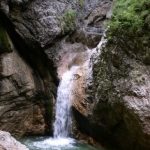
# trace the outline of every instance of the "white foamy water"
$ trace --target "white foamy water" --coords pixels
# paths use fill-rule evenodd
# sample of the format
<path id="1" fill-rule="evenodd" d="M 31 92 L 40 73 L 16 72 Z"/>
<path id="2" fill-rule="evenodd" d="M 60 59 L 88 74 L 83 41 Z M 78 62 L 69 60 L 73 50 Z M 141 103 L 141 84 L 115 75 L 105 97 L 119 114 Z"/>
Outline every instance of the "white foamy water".
<path id="1" fill-rule="evenodd" d="M 69 138 L 55 138 L 39 137 L 29 137 L 31 138 L 27 137 L 29 138 L 22 139 L 22 143 L 26 145 L 30 150 L 105 150 L 102 148 L 97 149 L 93 147 L 92 147 L 89 145 L 81 143 L 73 139 Z"/>
<path id="2" fill-rule="evenodd" d="M 56 104 L 56 110 L 54 126 L 54 138 L 64 137 L 68 137 L 69 133 L 70 133 L 71 125 L 71 109 L 70 111 L 71 103 L 71 99 L 73 83 L 74 75 L 76 72 L 78 68 L 78 66 L 74 66 L 69 70 L 63 74 L 60 84 L 58 88 Z"/>
<path id="3" fill-rule="evenodd" d="M 92 49 L 87 49 L 87 55 L 88 53 L 87 58 L 87 59 L 83 65 L 84 66 L 80 66 L 84 68 L 85 75 L 86 79 L 86 82 L 87 86 L 92 86 L 93 82 L 93 65 L 97 63 L 97 62 L 100 57 L 102 49 L 106 46 L 107 40 L 105 33 L 104 34 L 101 39 L 101 40 L 97 46 L 98 47 L 96 47 Z"/>
<path id="4" fill-rule="evenodd" d="M 102 37 L 100 42 L 99 43 L 95 49 L 94 47 L 90 53 L 90 65 L 95 65 L 93 64 L 97 63 L 99 57 L 100 57 L 102 49 L 106 46 L 108 40 L 107 40 L 105 32 Z"/>
<path id="5" fill-rule="evenodd" d="M 49 138 L 43 141 L 38 141 L 33 143 L 33 146 L 36 147 L 40 148 L 49 149 L 49 148 L 52 149 L 60 150 L 60 149 L 65 147 L 66 146 L 72 148 L 73 148 L 73 145 L 75 142 L 76 141 L 70 138 Z"/>

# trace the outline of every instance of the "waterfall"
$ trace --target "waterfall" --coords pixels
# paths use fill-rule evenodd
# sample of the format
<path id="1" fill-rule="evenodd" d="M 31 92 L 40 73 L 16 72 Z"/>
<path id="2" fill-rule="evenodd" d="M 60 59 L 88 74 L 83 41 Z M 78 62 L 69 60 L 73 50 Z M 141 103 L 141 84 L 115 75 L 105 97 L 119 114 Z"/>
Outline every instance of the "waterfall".
<path id="1" fill-rule="evenodd" d="M 72 66 L 70 70 L 66 71 L 62 76 L 62 78 L 60 84 L 58 88 L 56 104 L 56 110 L 54 126 L 54 138 L 63 137 L 68 137 L 69 133 L 70 133 L 71 125 L 71 98 L 73 83 L 74 75 L 76 72 L 78 68 L 78 66 Z"/>
<path id="2" fill-rule="evenodd" d="M 96 48 L 92 49 L 88 49 L 84 51 L 84 54 L 79 51 L 79 52 L 75 53 L 71 53 L 71 55 L 64 55 L 64 59 L 62 59 L 62 62 L 58 62 L 61 64 L 59 70 L 57 67 L 58 71 L 59 77 L 61 77 L 61 81 L 58 87 L 56 103 L 55 112 L 55 120 L 53 126 L 54 131 L 53 134 L 54 135 L 52 138 L 50 137 L 46 139 L 41 138 L 41 140 L 33 142 L 32 146 L 39 149 L 39 150 L 44 148 L 46 150 L 46 149 L 53 150 L 62 150 L 60 149 L 67 150 L 80 149 L 80 147 L 78 148 L 79 143 L 74 139 L 69 137 L 70 134 L 72 121 L 71 108 L 72 105 L 75 106 L 73 102 L 80 100 L 79 98 L 84 101 L 84 95 L 86 91 L 84 89 L 89 86 L 93 87 L 93 67 L 94 63 L 98 60 L 101 53 L 102 48 L 104 47 L 107 42 L 107 40 L 104 35 L 102 39 Z M 87 105 L 86 109 L 91 111 L 94 105 L 91 103 L 87 102 L 88 106 Z M 69 70 L 68 66 L 72 66 Z M 64 74 L 63 72 L 66 70 L 67 70 Z M 82 149 L 87 149 L 87 147 L 86 147 Z M 85 111 L 86 115 L 88 114 Z M 74 66 L 71 65 L 74 64 Z M 84 109 L 83 112 L 84 114 Z"/>

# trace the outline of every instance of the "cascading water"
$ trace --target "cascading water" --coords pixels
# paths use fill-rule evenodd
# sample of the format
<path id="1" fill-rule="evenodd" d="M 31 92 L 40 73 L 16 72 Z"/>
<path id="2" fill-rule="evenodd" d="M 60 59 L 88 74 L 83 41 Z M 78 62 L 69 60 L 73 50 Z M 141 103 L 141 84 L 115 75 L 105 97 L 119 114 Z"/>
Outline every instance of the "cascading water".
<path id="1" fill-rule="evenodd" d="M 78 66 L 73 66 L 72 68 L 63 74 L 60 84 L 58 88 L 57 97 L 56 106 L 56 110 L 54 126 L 54 138 L 63 137 L 68 137 L 71 127 L 71 109 L 70 111 L 71 103 L 72 88 L 74 75 L 75 74 L 77 69 L 78 69 Z"/>
<path id="2" fill-rule="evenodd" d="M 92 80 L 92 68 L 94 63 L 98 58 L 101 52 L 101 50 L 105 45 L 107 41 L 104 36 L 101 41 L 96 48 L 95 48 L 91 50 L 90 49 L 85 52 L 89 55 L 86 55 L 85 63 L 78 65 L 80 66 L 73 66 L 67 71 L 62 75 L 62 78 L 58 88 L 56 106 L 55 121 L 53 125 L 54 129 L 54 134 L 53 138 L 47 137 L 49 138 L 44 137 L 40 137 L 39 139 L 28 139 L 24 141 L 24 144 L 28 146 L 31 150 L 79 150 L 77 149 L 86 150 L 96 150 L 96 149 L 85 144 L 85 145 L 82 144 L 78 142 L 74 139 L 69 138 L 69 136 L 71 128 L 71 119 L 72 121 L 71 114 L 71 104 L 73 97 L 73 88 L 77 88 L 74 81 L 75 76 L 74 75 L 79 73 L 83 68 L 84 72 L 83 76 L 84 75 L 88 82 L 87 84 L 90 84 Z M 103 148 L 99 148 L 99 150 L 104 150 Z"/>

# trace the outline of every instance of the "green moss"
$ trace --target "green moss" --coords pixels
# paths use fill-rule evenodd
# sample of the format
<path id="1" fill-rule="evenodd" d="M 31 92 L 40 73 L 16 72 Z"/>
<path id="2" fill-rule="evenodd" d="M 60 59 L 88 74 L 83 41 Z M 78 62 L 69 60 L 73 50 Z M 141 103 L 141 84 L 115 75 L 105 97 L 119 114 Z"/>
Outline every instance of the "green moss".
<path id="1" fill-rule="evenodd" d="M 130 32 L 130 34 L 134 34 L 139 32 L 140 30 L 144 28 L 145 24 L 145 18 L 149 13 L 150 15 L 150 1 L 144 0 L 117 0 L 114 4 L 114 8 L 113 13 L 112 20 L 111 20 L 109 25 L 111 29 L 110 29 L 112 34 L 115 34 L 116 32 L 125 31 Z"/>
<path id="2" fill-rule="evenodd" d="M 75 30 L 76 24 L 76 12 L 74 10 L 70 9 L 71 10 L 67 10 L 64 14 L 61 19 L 61 26 L 63 34 L 70 32 Z"/>
<path id="3" fill-rule="evenodd" d="M 79 5 L 80 5 L 82 8 L 84 4 L 84 0 L 78 0 Z"/>
<path id="4" fill-rule="evenodd" d="M 7 51 L 5 52 L 11 51 L 11 47 L 7 33 L 5 29 L 0 25 L 0 52 L 4 52 Z"/>
<path id="5" fill-rule="evenodd" d="M 142 61 L 146 58 L 148 61 L 150 57 L 149 53 L 150 49 L 150 31 L 149 33 L 150 25 L 150 21 L 149 17 L 150 11 L 150 1 L 144 0 L 118 0 L 114 2 L 113 12 L 112 19 L 109 21 L 108 26 L 109 26 L 108 31 L 108 36 L 109 40 L 119 47 L 124 50 L 133 57 L 134 56 L 138 59 L 142 60 Z"/>

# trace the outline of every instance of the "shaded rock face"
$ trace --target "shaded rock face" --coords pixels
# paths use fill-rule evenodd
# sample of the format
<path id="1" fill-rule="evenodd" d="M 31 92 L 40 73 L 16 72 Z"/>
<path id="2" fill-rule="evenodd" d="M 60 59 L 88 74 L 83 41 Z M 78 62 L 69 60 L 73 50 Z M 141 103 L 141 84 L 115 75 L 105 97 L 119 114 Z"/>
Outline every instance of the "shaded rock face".
<path id="1" fill-rule="evenodd" d="M 52 108 L 53 98 L 55 93 L 54 89 L 52 95 L 52 85 L 55 89 L 55 87 L 49 72 L 49 77 L 43 70 L 43 77 L 40 72 L 25 60 L 16 49 L 16 48 L 7 32 L 5 28 L 2 30 L 7 33 L 5 39 L 10 47 L 11 51 L 8 50 L 6 46 L 2 43 L 4 47 L 1 52 L 0 59 L 0 129 L 11 132 L 14 136 L 21 136 L 25 134 L 37 135 L 38 134 L 45 134 L 45 132 L 50 130 L 49 126 L 51 125 L 51 112 L 48 113 L 47 106 Z M 0 42 L 3 42 L 4 37 L 1 36 Z M 38 64 L 39 66 L 42 64 Z M 44 77 L 44 73 L 46 74 Z M 48 118 L 45 117 L 50 117 Z"/>
<path id="2" fill-rule="evenodd" d="M 17 141 L 11 136 L 8 132 L 0 131 L 0 150 L 28 150 L 28 148 Z"/>

